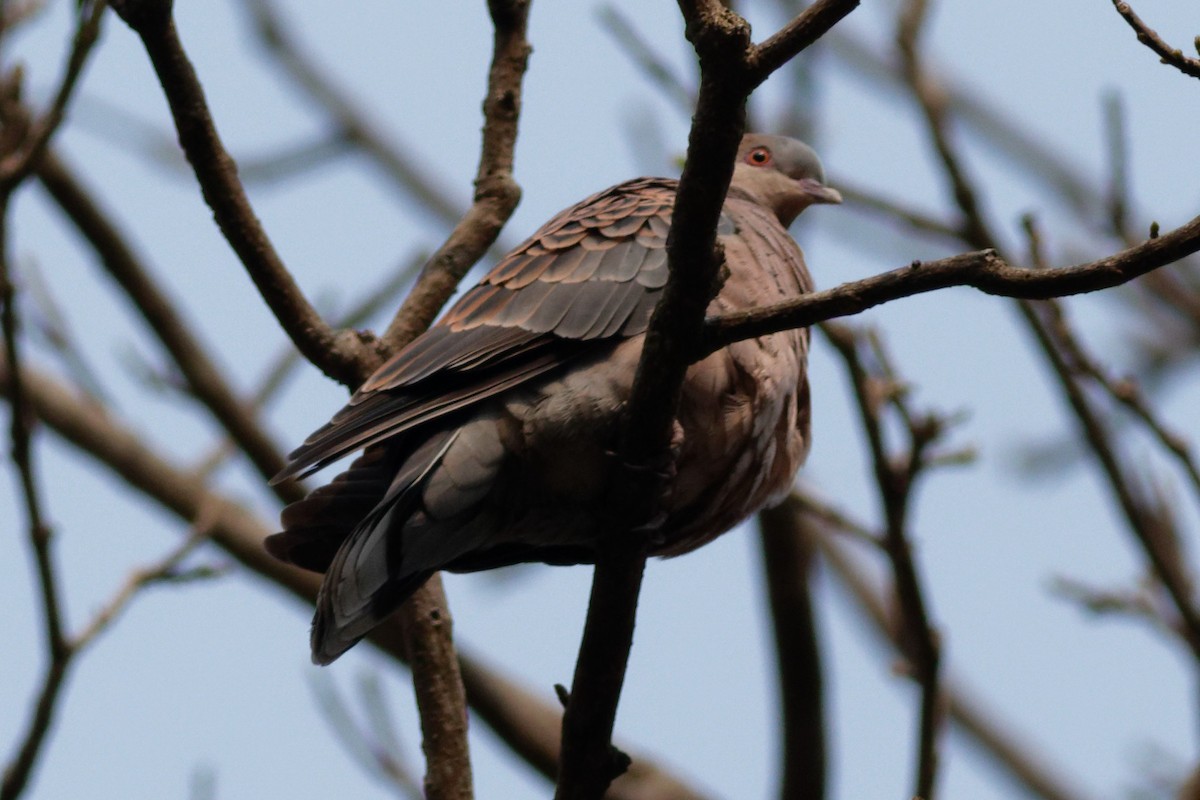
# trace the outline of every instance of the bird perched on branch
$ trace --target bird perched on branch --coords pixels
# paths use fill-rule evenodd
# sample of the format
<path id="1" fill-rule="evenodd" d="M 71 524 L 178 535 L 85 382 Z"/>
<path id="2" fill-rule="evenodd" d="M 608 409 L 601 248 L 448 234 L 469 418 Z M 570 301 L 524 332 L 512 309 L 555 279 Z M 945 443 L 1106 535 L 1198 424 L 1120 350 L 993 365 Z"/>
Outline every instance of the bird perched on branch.
<path id="1" fill-rule="evenodd" d="M 565 209 L 504 258 L 433 327 L 385 363 L 333 418 L 295 450 L 278 480 L 309 473 L 355 451 L 364 450 L 346 472 L 282 511 L 283 532 L 267 538 L 269 552 L 300 567 L 325 573 L 312 629 L 313 660 L 328 664 L 364 636 L 437 570 L 472 571 L 524 562 L 591 563 L 596 541 L 606 533 L 605 489 L 624 405 L 629 397 L 648 322 L 668 277 L 666 242 L 678 181 L 646 177 L 617 185 Z M 806 376 L 807 330 L 793 330 L 735 343 L 689 367 L 672 437 L 672 462 L 651 544 L 651 554 L 671 556 L 695 549 L 786 492 L 809 447 L 809 397 Z M 822 166 L 811 148 L 793 139 L 751 134 L 743 138 L 718 228 L 729 275 L 707 311 L 716 314 L 776 303 L 812 289 L 801 251 L 785 229 L 810 204 L 842 202 L 839 193 L 825 185 Z"/>

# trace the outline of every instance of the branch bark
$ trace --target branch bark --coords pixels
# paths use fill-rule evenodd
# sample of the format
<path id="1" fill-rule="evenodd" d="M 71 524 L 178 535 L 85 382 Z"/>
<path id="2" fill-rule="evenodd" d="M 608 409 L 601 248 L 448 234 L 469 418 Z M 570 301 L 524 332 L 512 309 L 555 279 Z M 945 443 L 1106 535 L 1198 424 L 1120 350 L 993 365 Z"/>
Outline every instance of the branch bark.
<path id="1" fill-rule="evenodd" d="M 353 332 L 335 332 L 312 307 L 284 265 L 255 214 L 239 178 L 235 162 L 223 146 L 211 116 L 201 84 L 185 52 L 174 23 L 169 0 L 119 0 L 111 5 L 141 39 L 155 70 L 170 107 L 180 143 L 194 171 L 203 194 L 220 229 L 282 327 L 306 358 L 330 377 L 347 386 L 355 386 L 365 379 L 378 358 L 370 359 L 362 340 Z"/>
<path id="2" fill-rule="evenodd" d="M 250 511 L 209 488 L 194 472 L 171 463 L 101 407 L 76 396 L 56 380 L 27 369 L 21 372 L 31 413 L 63 439 L 113 473 L 140 494 L 196 528 L 199 520 L 211 541 L 266 584 L 283 589 L 308 607 L 313 606 L 321 581 L 320 576 L 273 559 L 262 546 L 262 540 L 273 531 Z M 559 759 L 560 712 L 467 656 L 460 656 L 463 683 L 472 706 L 512 749 L 551 779 Z M 641 757 L 638 765 L 613 786 L 611 800 L 703 800 L 703 796 Z M 409 664 L 403 623 L 396 614 L 369 635 L 371 643 L 399 663 Z M 0 358 L 0 396 L 8 397 L 11 373 L 4 358 Z M 543 731 L 548 727 L 553 731 L 546 737 L 529 736 L 532 717 Z"/>
<path id="3" fill-rule="evenodd" d="M 679 183 L 667 245 L 670 277 L 650 322 L 627 409 L 617 455 L 624 467 L 614 473 L 608 493 L 620 519 L 598 549 L 588 614 L 563 726 L 563 754 L 556 800 L 596 800 L 625 765 L 611 747 L 612 730 L 629 653 L 647 548 L 644 526 L 651 524 L 666 467 L 672 422 L 679 403 L 684 375 L 702 335 L 704 311 L 715 293 L 723 255 L 716 240 L 716 224 L 732 175 L 734 157 L 745 125 L 745 102 L 752 91 L 773 70 L 814 41 L 858 3 L 821 1 L 801 15 L 765 50 L 751 45 L 749 26 L 741 17 L 714 0 L 678 0 L 688 36 L 700 61 L 701 79 L 685 165 Z"/>
<path id="4" fill-rule="evenodd" d="M 697 360 L 733 342 L 858 313 L 891 300 L 954 286 L 971 286 L 991 295 L 1028 299 L 1046 299 L 1096 291 L 1117 286 L 1200 251 L 1200 215 L 1175 230 L 1109 256 L 1079 265 L 1043 270 L 1034 270 L 1011 266 L 992 250 L 967 253 L 929 262 L 917 262 L 881 274 L 768 307 L 708 318 L 702 343 L 693 358 Z"/>

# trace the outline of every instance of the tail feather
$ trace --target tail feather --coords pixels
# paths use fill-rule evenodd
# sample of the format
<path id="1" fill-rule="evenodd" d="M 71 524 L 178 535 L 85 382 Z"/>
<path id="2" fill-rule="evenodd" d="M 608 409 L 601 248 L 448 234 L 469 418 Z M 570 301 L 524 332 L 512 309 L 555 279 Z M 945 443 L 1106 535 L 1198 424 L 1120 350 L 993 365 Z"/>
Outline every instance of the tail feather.
<path id="1" fill-rule="evenodd" d="M 398 458 L 395 444 L 390 442 L 369 448 L 332 482 L 315 490 L 300 500 L 285 506 L 281 516 L 283 531 L 267 537 L 264 547 L 275 557 L 305 569 L 322 573 L 327 571 L 337 551 L 350 536 L 360 520 L 366 517 L 384 498 L 393 482 Z"/>

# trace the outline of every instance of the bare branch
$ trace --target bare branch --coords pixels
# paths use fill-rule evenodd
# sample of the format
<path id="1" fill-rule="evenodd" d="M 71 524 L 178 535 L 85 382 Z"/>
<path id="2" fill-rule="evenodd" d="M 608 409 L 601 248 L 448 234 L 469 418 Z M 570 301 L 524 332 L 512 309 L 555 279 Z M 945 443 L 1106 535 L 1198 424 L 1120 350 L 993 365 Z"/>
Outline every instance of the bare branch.
<path id="1" fill-rule="evenodd" d="M 829 319 L 856 314 L 887 301 L 953 286 L 971 286 L 992 295 L 1029 299 L 1044 299 L 1096 291 L 1120 285 L 1200 250 L 1200 217 L 1195 218 L 1176 230 L 1101 259 L 1072 266 L 1043 270 L 1034 270 L 1011 266 L 990 249 L 927 262 L 918 262 L 884 273 L 768 307 L 712 317 L 707 321 L 705 339 L 694 357 L 698 359 L 735 341 L 812 324 Z"/>
<path id="2" fill-rule="evenodd" d="M 2 330 L 5 362 L 18 366 L 2 375 L 3 393 L 8 397 L 11 416 L 9 431 L 11 461 L 16 471 L 27 524 L 27 536 L 35 561 L 46 642 L 47 666 L 32 719 L 15 756 L 6 766 L 0 788 L 0 800 L 13 800 L 23 791 L 51 724 L 70 658 L 70 646 L 65 636 L 61 595 L 56 568 L 51 550 L 51 530 L 45 521 L 40 488 L 37 478 L 32 445 L 34 414 L 29 402 L 22 369 L 18 313 L 16 307 L 16 290 L 10 275 L 8 230 L 10 189 L 0 190 L 0 326 Z"/>
<path id="3" fill-rule="evenodd" d="M 226 381 L 222 371 L 187 324 L 185 315 L 168 296 L 97 201 L 54 153 L 49 152 L 38 169 L 37 177 L 69 220 L 87 240 L 106 271 L 121 289 L 172 358 L 194 394 L 212 414 L 265 478 L 270 478 L 283 469 L 285 462 L 279 447 L 264 430 L 252 410 L 240 400 Z M 297 499 L 303 492 L 295 481 L 291 481 L 274 488 L 284 502 Z"/>
<path id="4" fill-rule="evenodd" d="M 112 6 L 142 40 L 162 86 L 172 112 L 180 142 L 192 166 L 205 199 L 212 210 L 218 226 L 281 325 L 300 351 L 328 376 L 346 385 L 356 385 L 364 379 L 376 359 L 370 359 L 358 336 L 349 332 L 338 333 L 325 323 L 309 303 L 279 257 L 254 212 L 239 179 L 235 163 L 222 144 L 210 114 L 202 86 L 184 50 L 174 24 L 169 0 L 120 0 Z"/>
<path id="5" fill-rule="evenodd" d="M 210 537 L 212 530 L 211 513 L 201 507 L 200 515 L 191 528 L 189 535 L 167 554 L 155 563 L 132 571 L 111 598 L 101 608 L 84 628 L 70 640 L 72 655 L 77 654 L 93 642 L 106 631 L 142 590 L 156 583 L 205 580 L 221 576 L 226 572 L 222 569 L 204 567 L 180 572 L 179 567 L 185 558 Z"/>
<path id="6" fill-rule="evenodd" d="M 459 282 L 495 241 L 520 200 L 520 189 L 512 176 L 523 79 L 531 49 L 526 36 L 530 0 L 490 0 L 489 8 L 494 24 L 493 54 L 484 104 L 485 117 L 479 166 L 476 173 L 474 203 L 426 265 L 422 275 L 394 318 L 382 339 L 391 349 L 406 343 L 428 327 L 455 290 Z"/>
<path id="7" fill-rule="evenodd" d="M 821 328 L 846 363 L 858 405 L 861 424 L 866 435 L 885 520 L 883 545 L 891 563 L 895 591 L 902 617 L 903 631 L 901 650 L 911 666 L 914 679 L 921 688 L 915 786 L 913 794 L 923 800 L 932 800 L 938 764 L 938 737 L 941 713 L 940 638 L 931 623 L 907 528 L 912 492 L 916 481 L 928 464 L 926 457 L 929 448 L 945 427 L 935 415 L 917 415 L 910 412 L 893 389 L 897 381 L 893 370 L 875 341 L 876 358 L 882 365 L 883 375 L 869 374 L 859 355 L 859 337 L 846 326 L 828 324 Z M 908 434 L 908 450 L 896 455 L 890 452 L 884 438 L 883 408 L 890 403 L 897 407 Z"/>
<path id="8" fill-rule="evenodd" d="M 790 800 L 823 800 L 826 795 L 827 748 L 823 700 L 824 692 L 818 633 L 815 620 L 813 581 L 816 551 L 815 532 L 804 522 L 811 519 L 800 514 L 793 497 L 783 504 L 760 512 L 759 519 L 763 563 L 774 628 L 782 712 L 782 735 L 781 739 L 782 781 L 776 796 Z"/>
<path id="9" fill-rule="evenodd" d="M 172 464 L 98 406 L 78 398 L 56 381 L 26 369 L 22 378 L 31 412 L 64 440 L 104 466 L 151 501 L 192 524 L 201 514 L 211 521 L 211 541 L 253 573 L 286 590 L 310 608 L 315 600 L 321 580 L 319 575 L 285 564 L 269 555 L 261 543 L 272 530 L 247 509 L 213 491 L 192 472 Z M 562 715 L 554 708 L 464 655 L 461 660 L 463 681 L 472 705 L 514 751 L 550 778 L 559 759 L 558 738 Z M 654 787 L 656 800 L 703 800 L 702 796 L 654 766 L 649 759 L 638 758 L 638 765 L 613 786 L 613 800 L 645 800 L 647 787 Z M 399 615 L 393 615 L 367 637 L 380 650 L 401 663 L 408 663 Z M 548 725 L 552 732 L 530 745 L 528 726 L 533 719 L 540 719 L 543 732 Z M 6 396 L 10 381 L 6 361 L 0 357 L 0 395 Z"/>
<path id="10" fill-rule="evenodd" d="M 745 124 L 745 103 L 751 91 L 785 60 L 854 7 L 848 3 L 842 15 L 825 16 L 837 3 L 821 2 L 791 25 L 784 36 L 764 51 L 751 46 L 749 25 L 743 19 L 714 0 L 678 0 L 688 36 L 700 61 L 701 79 L 685 164 L 679 183 L 667 242 L 669 278 L 650 322 L 625 414 L 617 455 L 625 468 L 614 471 L 608 492 L 617 513 L 612 533 L 600 540 L 585 629 L 563 723 L 563 749 L 556 800 L 595 800 L 625 767 L 611 745 L 612 730 L 628 657 L 647 548 L 643 527 L 652 519 L 668 451 L 672 420 L 678 408 L 685 371 L 701 337 L 705 310 L 716 289 L 716 277 L 724 256 L 716 242 L 716 224 L 732 175 L 734 158 Z"/>
<path id="11" fill-rule="evenodd" d="M 1117 12 L 1137 34 L 1137 40 L 1158 55 L 1163 63 L 1174 67 L 1185 75 L 1200 79 L 1200 59 L 1184 56 L 1181 50 L 1169 45 L 1134 12 L 1129 3 L 1122 0 L 1113 0 L 1113 4 Z"/>
<path id="12" fill-rule="evenodd" d="M 1071 348 L 1062 342 L 1071 335 L 1060 312 L 1052 305 L 1039 307 L 1032 303 L 1021 302 L 1020 310 L 1052 367 L 1070 407 L 1077 419 L 1081 433 L 1106 477 L 1132 533 L 1146 556 L 1155 577 L 1167 592 L 1182 623 L 1182 636 L 1196 659 L 1200 662 L 1200 611 L 1192 595 L 1191 580 L 1176 544 L 1178 537 L 1173 521 L 1166 509 L 1146 495 L 1117 456 L 1112 434 L 1082 387 L 1066 355 Z"/>
<path id="13" fill-rule="evenodd" d="M 859 5 L 860 0 L 817 0 L 791 21 L 788 25 L 756 47 L 749 60 L 749 64 L 754 84 L 759 84 L 774 72 L 820 38 Z"/>
<path id="14" fill-rule="evenodd" d="M 78 3 L 76 29 L 64 72 L 51 105 L 35 122 L 27 123 L 21 143 L 11 152 L 5 153 L 0 163 L 0 185 L 3 191 L 10 191 L 34 169 L 52 138 L 64 120 L 67 106 L 73 96 L 89 56 L 98 38 L 106 4 L 103 0 Z M 6 109 L 4 115 L 11 119 L 12 113 Z"/>

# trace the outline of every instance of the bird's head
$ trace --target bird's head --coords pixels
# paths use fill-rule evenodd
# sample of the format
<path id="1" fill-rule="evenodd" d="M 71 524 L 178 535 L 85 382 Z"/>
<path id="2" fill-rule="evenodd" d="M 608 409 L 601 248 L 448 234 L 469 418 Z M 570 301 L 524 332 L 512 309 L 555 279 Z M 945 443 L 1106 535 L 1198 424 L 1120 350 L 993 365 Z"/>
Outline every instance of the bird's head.
<path id="1" fill-rule="evenodd" d="M 818 156 L 808 145 L 791 138 L 759 134 L 747 134 L 741 139 L 731 185 L 774 212 L 785 228 L 806 208 L 813 204 L 835 204 L 843 202 L 840 193 L 825 184 L 824 170 Z"/>

